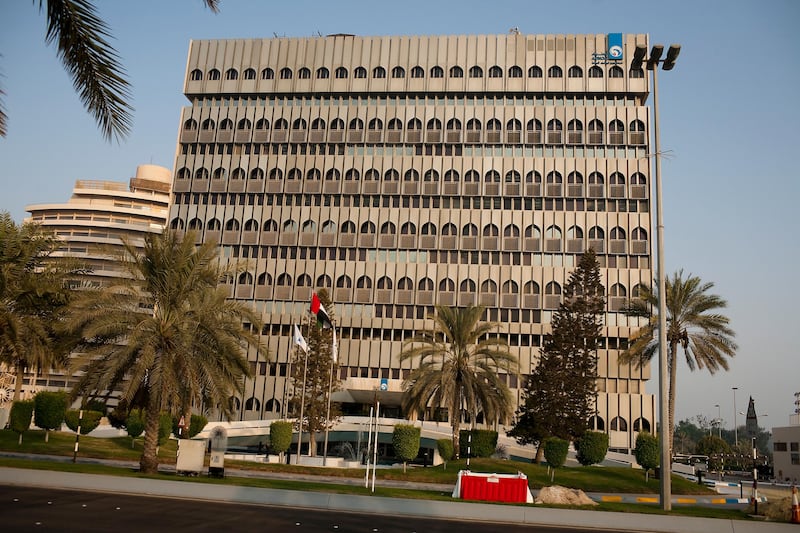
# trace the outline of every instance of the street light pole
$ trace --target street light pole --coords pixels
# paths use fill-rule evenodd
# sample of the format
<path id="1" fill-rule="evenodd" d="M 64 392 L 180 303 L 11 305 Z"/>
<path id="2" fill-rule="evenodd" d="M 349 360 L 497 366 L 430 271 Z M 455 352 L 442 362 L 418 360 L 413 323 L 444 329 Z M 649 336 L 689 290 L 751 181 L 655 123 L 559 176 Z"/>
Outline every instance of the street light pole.
<path id="1" fill-rule="evenodd" d="M 631 70 L 639 70 L 644 62 L 648 70 L 652 72 L 654 118 L 653 122 L 655 167 L 656 233 L 658 317 L 659 391 L 660 396 L 659 409 L 659 417 L 662 426 L 659 436 L 661 451 L 660 499 L 662 510 L 671 510 L 671 441 L 669 437 L 672 432 L 667 391 L 668 367 L 666 354 L 667 334 L 666 298 L 663 245 L 663 220 L 660 141 L 659 136 L 659 113 L 657 83 L 658 64 L 663 63 L 663 70 L 671 70 L 680 52 L 680 45 L 672 44 L 669 48 L 666 59 L 660 60 L 664 49 L 663 45 L 653 45 L 648 59 L 646 46 L 640 44 L 636 47 L 631 65 Z"/>
<path id="2" fill-rule="evenodd" d="M 733 393 L 734 420 L 734 428 L 735 436 L 734 449 L 738 444 L 738 432 L 736 404 L 736 392 L 738 389 L 738 387 L 732 387 Z"/>
<path id="3" fill-rule="evenodd" d="M 714 404 L 716 405 L 714 406 L 718 408 L 718 420 L 717 418 L 718 424 L 718 435 L 721 440 L 721 425 L 722 421 L 721 416 L 721 408 L 720 404 Z"/>

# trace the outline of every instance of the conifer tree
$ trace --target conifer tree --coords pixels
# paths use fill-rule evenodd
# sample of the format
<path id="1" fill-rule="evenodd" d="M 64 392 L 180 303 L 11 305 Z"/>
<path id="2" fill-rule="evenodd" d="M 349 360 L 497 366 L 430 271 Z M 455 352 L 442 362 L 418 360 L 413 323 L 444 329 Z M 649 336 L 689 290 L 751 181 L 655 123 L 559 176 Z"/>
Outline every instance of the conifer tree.
<path id="1" fill-rule="evenodd" d="M 599 265 L 592 249 L 583 254 L 577 267 L 572 273 L 565 287 L 563 301 L 551 320 L 552 333 L 545 337 L 538 364 L 526 382 L 523 394 L 523 402 L 517 412 L 518 421 L 509 434 L 522 444 L 541 444 L 545 438 L 552 436 L 572 440 L 580 436 L 586 429 L 587 420 L 594 414 L 596 398 L 596 383 L 597 373 L 596 352 L 601 336 L 602 321 L 605 305 L 605 289 L 600 280 Z"/>
<path id="2" fill-rule="evenodd" d="M 291 373 L 293 394 L 290 404 L 292 415 L 299 418 L 305 380 L 305 398 L 303 408 L 303 421 L 302 431 L 310 436 L 310 455 L 316 455 L 316 434 L 332 427 L 341 415 L 338 404 L 331 403 L 330 419 L 327 418 L 327 397 L 330 383 L 332 393 L 339 390 L 338 364 L 333 361 L 333 330 L 320 327 L 312 315 L 304 325 L 302 333 L 308 345 L 307 364 L 306 363 L 306 353 L 298 347 L 295 348 Z M 317 293 L 322 304 L 335 324 L 334 309 L 327 290 L 323 288 Z"/>

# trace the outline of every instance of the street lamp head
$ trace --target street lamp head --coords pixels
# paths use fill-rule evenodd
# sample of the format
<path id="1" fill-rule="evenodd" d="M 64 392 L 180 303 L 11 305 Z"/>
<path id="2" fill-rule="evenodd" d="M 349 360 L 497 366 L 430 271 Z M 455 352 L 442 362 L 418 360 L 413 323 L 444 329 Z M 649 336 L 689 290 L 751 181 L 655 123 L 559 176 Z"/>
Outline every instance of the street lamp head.
<path id="1" fill-rule="evenodd" d="M 681 50 L 681 45 L 673 44 L 669 47 L 666 58 L 663 64 L 662 68 L 667 71 L 671 70 L 675 67 L 675 62 Z"/>
<path id="2" fill-rule="evenodd" d="M 647 52 L 646 45 L 637 45 L 634 52 L 633 57 L 631 64 L 631 70 L 638 70 L 642 68 L 642 65 Z"/>
<path id="3" fill-rule="evenodd" d="M 663 53 L 664 47 L 663 45 L 654 45 L 651 50 L 650 56 L 647 62 L 647 70 L 653 70 L 656 68 Z"/>

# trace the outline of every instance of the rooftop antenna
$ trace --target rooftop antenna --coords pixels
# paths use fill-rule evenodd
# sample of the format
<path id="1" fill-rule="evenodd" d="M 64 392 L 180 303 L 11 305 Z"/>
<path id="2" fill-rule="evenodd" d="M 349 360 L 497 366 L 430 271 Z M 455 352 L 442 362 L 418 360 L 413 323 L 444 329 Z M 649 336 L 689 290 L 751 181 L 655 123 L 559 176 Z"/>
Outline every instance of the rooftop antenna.
<path id="1" fill-rule="evenodd" d="M 519 28 L 515 26 L 509 29 L 509 34 L 515 35 L 519 35 L 520 33 L 520 32 Z"/>

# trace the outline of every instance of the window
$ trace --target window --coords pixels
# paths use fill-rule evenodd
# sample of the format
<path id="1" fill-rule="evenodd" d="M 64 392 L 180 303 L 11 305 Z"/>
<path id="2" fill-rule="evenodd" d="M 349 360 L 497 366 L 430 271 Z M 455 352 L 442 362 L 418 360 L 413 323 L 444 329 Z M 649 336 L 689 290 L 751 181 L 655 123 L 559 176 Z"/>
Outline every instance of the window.
<path id="1" fill-rule="evenodd" d="M 613 431 L 628 431 L 627 422 L 624 418 L 618 416 L 611 420 L 610 429 Z"/>
<path id="2" fill-rule="evenodd" d="M 193 81 L 199 81 L 203 79 L 203 75 L 202 71 L 198 69 L 194 69 L 191 73 L 190 76 L 190 80 Z"/>
<path id="3" fill-rule="evenodd" d="M 267 80 L 274 79 L 274 71 L 270 68 L 264 68 L 261 72 L 261 79 L 263 80 Z"/>
<path id="4" fill-rule="evenodd" d="M 528 70 L 528 77 L 531 78 L 542 78 L 543 74 L 542 69 L 538 66 L 531 66 Z"/>
<path id="5" fill-rule="evenodd" d="M 335 78 L 338 79 L 346 79 L 348 76 L 348 71 L 346 68 L 342 67 L 338 67 L 335 71 Z"/>
<path id="6" fill-rule="evenodd" d="M 392 70 L 392 78 L 405 78 L 406 74 L 406 73 L 404 68 L 400 66 L 394 66 Z"/>
<path id="7" fill-rule="evenodd" d="M 492 66 L 489 70 L 489 77 L 492 78 L 499 78 L 503 76 L 503 71 L 500 67 L 495 65 L 496 66 Z"/>
<path id="8" fill-rule="evenodd" d="M 379 79 L 386 78 L 386 72 L 385 68 L 379 66 L 373 69 L 373 73 L 372 74 L 373 78 L 377 78 Z"/>
<path id="9" fill-rule="evenodd" d="M 589 70 L 589 78 L 603 78 L 604 74 L 602 68 L 596 65 L 593 65 Z"/>
<path id="10" fill-rule="evenodd" d="M 615 65 L 610 68 L 609 73 L 609 78 L 623 78 L 624 76 L 624 72 L 622 68 L 618 66 Z"/>
<path id="11" fill-rule="evenodd" d="M 311 72 L 309 68 L 303 67 L 298 72 L 298 79 L 310 79 L 311 77 Z"/>
<path id="12" fill-rule="evenodd" d="M 444 77 L 444 73 L 443 69 L 439 66 L 435 66 L 431 68 L 430 75 L 431 78 L 442 78 Z"/>
<path id="13" fill-rule="evenodd" d="M 451 78 L 463 78 L 464 73 L 462 68 L 458 66 L 454 66 L 450 68 L 449 74 Z"/>
<path id="14" fill-rule="evenodd" d="M 411 70 L 411 78 L 424 78 L 424 70 L 422 67 L 418 66 L 414 66 Z"/>
<path id="15" fill-rule="evenodd" d="M 642 68 L 637 68 L 639 69 L 631 69 L 629 72 L 629 78 L 634 79 L 640 79 L 644 78 L 644 72 Z"/>
<path id="16" fill-rule="evenodd" d="M 578 78 L 583 77 L 583 71 L 580 66 L 575 65 L 571 67 L 570 67 L 568 71 L 568 77 L 571 78 Z"/>
<path id="17" fill-rule="evenodd" d="M 329 71 L 326 67 L 322 67 L 316 70 L 316 78 L 319 79 L 328 79 L 329 77 Z"/>
<path id="18" fill-rule="evenodd" d="M 248 80 L 252 80 L 256 79 L 256 71 L 251 68 L 247 68 L 243 73 L 243 79 Z"/>
<path id="19" fill-rule="evenodd" d="M 215 80 L 213 81 L 219 80 L 221 76 L 220 71 L 216 69 L 213 69 L 209 71 L 208 75 L 208 79 L 211 80 Z"/>
<path id="20" fill-rule="evenodd" d="M 293 75 L 292 70 L 287 67 L 280 69 L 280 79 L 284 80 L 288 79 L 292 79 Z"/>
<path id="21" fill-rule="evenodd" d="M 552 78 L 562 78 L 563 76 L 563 72 L 560 66 L 551 66 L 548 70 L 548 76 Z"/>
<path id="22" fill-rule="evenodd" d="M 471 67 L 469 70 L 469 74 L 470 78 L 482 78 L 483 76 L 483 72 L 482 68 L 476 65 L 476 66 Z"/>
<path id="23" fill-rule="evenodd" d="M 367 77 L 367 70 L 363 67 L 357 67 L 354 71 L 354 78 L 361 79 L 363 79 Z"/>
<path id="24" fill-rule="evenodd" d="M 237 80 L 238 78 L 238 71 L 235 69 L 231 68 L 226 71 L 225 76 L 226 80 Z"/>
<path id="25" fill-rule="evenodd" d="M 513 66 L 509 68 L 508 75 L 509 78 L 522 78 L 523 74 L 522 69 L 518 66 Z"/>

